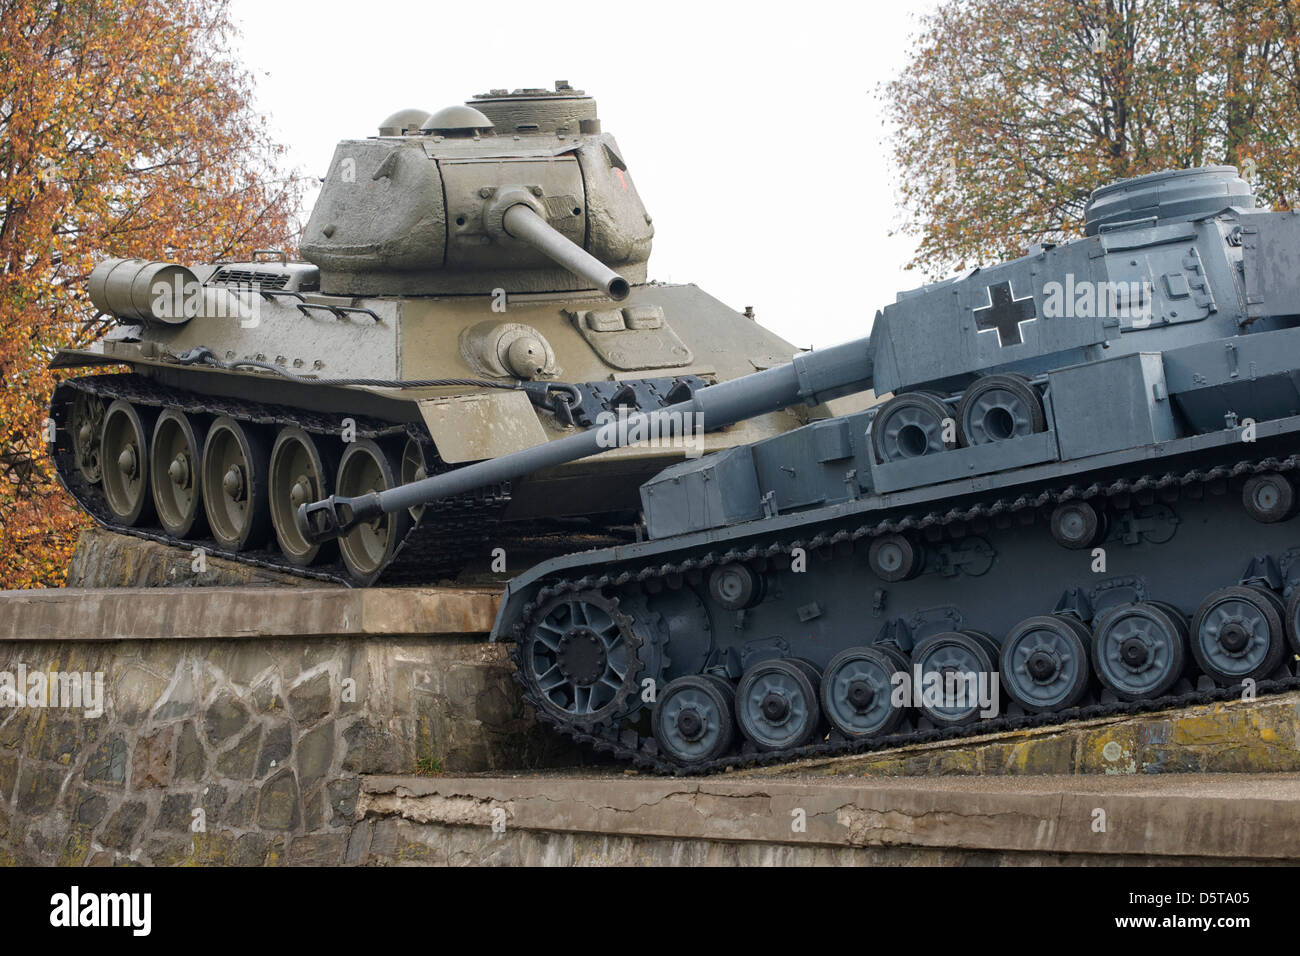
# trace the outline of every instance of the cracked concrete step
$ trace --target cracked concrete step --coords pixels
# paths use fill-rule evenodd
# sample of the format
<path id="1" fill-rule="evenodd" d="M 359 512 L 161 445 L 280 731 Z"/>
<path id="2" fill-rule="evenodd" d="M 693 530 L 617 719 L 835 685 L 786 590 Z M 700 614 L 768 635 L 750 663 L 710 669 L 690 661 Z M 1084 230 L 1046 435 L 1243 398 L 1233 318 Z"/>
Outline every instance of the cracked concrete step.
<path id="1" fill-rule="evenodd" d="M 349 862 L 366 864 L 419 863 L 527 864 L 712 863 L 1278 863 L 1300 859 L 1300 774 L 1215 774 L 1148 776 L 1061 776 L 797 781 L 767 778 L 658 779 L 630 775 L 543 776 L 438 778 L 365 776 L 348 853 Z"/>
<path id="2" fill-rule="evenodd" d="M 158 588 L 64 589 L 0 591 L 0 641 L 86 641 L 311 637 L 469 637 L 484 640 L 495 616 L 500 592 L 490 588 L 419 588 L 335 589 L 254 587 Z"/>

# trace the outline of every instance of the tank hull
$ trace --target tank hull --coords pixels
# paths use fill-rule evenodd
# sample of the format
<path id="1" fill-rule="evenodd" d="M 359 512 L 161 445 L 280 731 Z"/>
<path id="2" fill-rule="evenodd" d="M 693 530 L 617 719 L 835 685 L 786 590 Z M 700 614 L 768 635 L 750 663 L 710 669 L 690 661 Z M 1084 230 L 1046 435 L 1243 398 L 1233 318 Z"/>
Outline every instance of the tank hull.
<path id="1" fill-rule="evenodd" d="M 516 391 L 495 390 L 466 384 L 425 387 L 331 386 L 312 379 L 379 381 L 510 381 L 477 363 L 477 345 L 464 331 L 482 322 L 494 328 L 491 296 L 351 299 L 308 293 L 300 298 L 263 298 L 255 319 L 201 316 L 181 326 L 148 329 L 138 336 L 111 338 L 92 350 L 62 352 L 55 366 L 127 366 L 128 376 L 90 375 L 61 383 L 50 406 L 56 429 L 54 456 L 60 479 L 83 508 L 105 527 L 295 574 L 354 585 L 434 581 L 472 565 L 486 565 L 494 548 L 513 549 L 523 536 L 544 536 L 551 551 L 632 534 L 641 484 L 684 453 L 682 448 L 614 448 L 597 460 L 569 463 L 429 510 L 429 519 L 401 530 L 402 544 L 361 574 L 338 558 L 297 565 L 283 554 L 273 526 L 261 540 L 234 548 L 210 536 L 173 534 L 156 519 L 125 520 L 110 507 L 101 487 L 78 470 L 73 429 L 78 397 L 93 397 L 104 409 L 119 399 L 156 416 L 169 407 L 189 416 L 199 433 L 194 458 L 202 457 L 203 430 L 222 415 L 260 434 L 269 446 L 285 428 L 303 428 L 337 461 L 352 437 L 377 441 L 395 461 L 411 440 L 424 449 L 426 474 L 553 440 L 590 426 L 620 382 L 645 382 L 665 393 L 675 380 L 711 382 L 740 376 L 787 359 L 794 348 L 693 286 L 639 286 L 618 306 L 597 295 L 548 294 L 511 296 L 505 318 L 539 332 L 557 357 L 546 381 L 589 382 L 577 424 L 568 424 Z M 624 335 L 621 352 L 581 331 L 578 316 L 600 309 L 654 307 L 664 319 L 647 344 Z M 800 425 L 799 416 L 783 411 L 702 436 L 697 455 L 769 437 Z M 201 348 L 226 363 L 242 360 L 269 362 L 291 374 L 179 362 L 178 358 Z M 665 329 L 684 354 L 664 349 Z M 359 309 L 339 319 L 327 308 Z"/>
<path id="2" fill-rule="evenodd" d="M 872 749 L 1219 699 L 1297 688 L 1297 601 L 1285 602 L 1300 590 L 1300 526 L 1293 522 L 1260 523 L 1242 507 L 1242 485 L 1255 474 L 1297 475 L 1300 465 L 1300 417 L 1273 421 L 1252 447 L 1220 434 L 1178 441 L 1142 462 L 1091 461 L 1065 473 L 1010 476 L 979 492 L 968 482 L 884 496 L 667 539 L 611 547 L 545 562 L 509 584 L 494 630 L 494 639 L 510 641 L 523 693 L 547 724 L 582 743 L 659 772 L 708 773 L 739 766 Z M 1249 681 L 1210 678 L 1189 650 L 1169 687 L 1121 698 L 1093 680 L 1070 706 L 1045 712 L 1026 706 L 997 683 L 1009 661 L 1000 656 L 1019 623 L 1038 617 L 1069 618 L 1082 626 L 1089 652 L 1107 615 L 1152 603 L 1172 609 L 1188 623 L 1219 590 L 1240 586 L 1271 594 L 1288 642 L 1285 657 Z M 637 696 L 646 685 L 662 691 L 690 675 L 712 673 L 733 683 L 765 661 L 804 660 L 822 677 L 837 656 L 862 647 L 886 647 L 897 654 L 887 691 L 900 695 L 897 724 L 856 737 L 822 721 L 814 737 L 781 746 L 759 747 L 736 731 L 730 748 L 707 759 L 684 761 L 661 750 L 650 724 L 657 703 Z M 584 601 L 595 593 L 613 599 L 626 612 L 625 625 L 640 635 L 634 682 L 618 719 L 592 719 L 567 712 L 547 695 L 533 655 L 539 625 L 558 601 Z M 932 672 L 919 666 L 914 654 L 927 641 L 957 631 L 991 637 L 992 686 L 975 689 L 976 714 L 957 724 L 938 722 L 921 707 Z M 1105 502 L 1110 528 L 1094 549 L 1066 550 L 1053 541 L 1050 516 L 1059 503 L 1080 500 Z M 913 536 L 925 553 L 922 571 L 910 580 L 887 581 L 872 566 L 871 543 L 892 533 Z M 710 588 L 711 573 L 739 562 L 764 576 L 762 600 L 743 610 L 720 606 Z"/>

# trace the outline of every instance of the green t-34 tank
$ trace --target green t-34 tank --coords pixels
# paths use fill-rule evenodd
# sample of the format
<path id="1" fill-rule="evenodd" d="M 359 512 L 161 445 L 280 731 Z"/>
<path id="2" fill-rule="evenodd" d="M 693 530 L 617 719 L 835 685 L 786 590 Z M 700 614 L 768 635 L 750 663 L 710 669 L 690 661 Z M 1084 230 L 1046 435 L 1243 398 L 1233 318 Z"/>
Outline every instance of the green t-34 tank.
<path id="1" fill-rule="evenodd" d="M 110 528 L 307 575 L 362 584 L 448 575 L 508 541 L 513 529 L 610 530 L 639 508 L 638 487 L 682 450 L 631 448 L 370 520 L 335 543 L 311 543 L 293 525 L 297 506 L 335 494 L 355 496 L 542 444 L 593 426 L 619 408 L 648 410 L 682 401 L 698 388 L 788 361 L 794 347 L 692 285 L 667 285 L 646 280 L 653 229 L 615 138 L 601 130 L 594 100 L 562 82 L 553 90 L 496 91 L 434 113 L 405 109 L 384 121 L 378 136 L 339 143 L 301 242 L 302 262 L 274 252 L 251 261 L 195 265 L 115 259 L 100 263 L 89 278 L 91 300 L 118 325 L 94 348 L 59 353 L 56 366 L 126 365 L 129 374 L 85 376 L 64 381 L 53 394 L 54 456 L 62 482 L 89 513 Z M 704 437 L 699 451 L 709 452 L 779 434 L 801 423 L 781 411 Z"/>

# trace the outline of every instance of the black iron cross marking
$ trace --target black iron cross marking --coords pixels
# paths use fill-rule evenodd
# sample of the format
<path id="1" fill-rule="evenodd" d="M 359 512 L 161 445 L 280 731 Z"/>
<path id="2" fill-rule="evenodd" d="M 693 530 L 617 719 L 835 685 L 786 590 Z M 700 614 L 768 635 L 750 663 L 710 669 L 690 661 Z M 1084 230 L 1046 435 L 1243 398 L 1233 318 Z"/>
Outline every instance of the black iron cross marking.
<path id="1" fill-rule="evenodd" d="M 1000 347 L 1022 344 L 1021 326 L 1037 318 L 1033 295 L 1015 300 L 1010 282 L 1008 281 L 987 287 L 990 305 L 973 309 L 978 331 L 983 332 L 996 330 Z"/>

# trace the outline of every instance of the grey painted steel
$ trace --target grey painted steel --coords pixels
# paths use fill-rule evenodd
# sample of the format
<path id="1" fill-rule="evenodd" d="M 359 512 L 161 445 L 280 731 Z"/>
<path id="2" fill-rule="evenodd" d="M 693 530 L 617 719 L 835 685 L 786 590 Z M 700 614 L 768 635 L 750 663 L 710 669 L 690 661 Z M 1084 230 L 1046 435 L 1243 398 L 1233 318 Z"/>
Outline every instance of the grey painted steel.
<path id="1" fill-rule="evenodd" d="M 1300 639 L 1300 525 L 1294 521 L 1300 468 L 1300 286 L 1282 265 L 1300 255 L 1300 217 L 1261 210 L 1231 168 L 1156 174 L 1097 191 L 1085 237 L 907 293 L 878 313 L 871 339 L 854 343 L 856 367 L 829 349 L 802 356 L 782 374 L 728 382 L 731 413 L 858 382 L 899 393 L 894 409 L 919 396 L 930 410 L 923 435 L 906 435 L 904 418 L 877 436 L 890 404 L 815 422 L 749 446 L 674 464 L 642 486 L 647 541 L 552 559 L 511 581 L 493 632 L 498 640 L 530 634 L 538 604 L 579 588 L 608 594 L 653 616 L 667 595 L 694 594 L 707 610 L 708 622 L 686 621 L 703 673 L 738 684 L 738 720 L 754 748 L 688 766 L 709 771 L 778 749 L 780 758 L 992 719 L 998 714 L 1074 716 L 1125 701 L 1159 702 L 1189 691 L 1286 678 L 1284 650 Z M 783 717 L 794 677 L 752 691 L 753 677 L 807 663 L 823 670 L 819 700 L 831 734 L 824 745 L 778 743 L 762 723 Z M 638 704 L 592 728 L 553 722 L 577 739 L 660 769 L 678 760 L 637 731 Z M 983 680 L 993 699 L 958 702 L 924 693 L 928 680 L 950 674 Z M 655 678 L 654 643 L 668 659 L 688 631 L 671 622 L 661 634 L 647 628 L 641 678 Z M 719 568 L 748 568 L 744 605 L 710 587 Z M 882 692 L 893 689 L 900 670 L 914 696 L 892 711 L 879 706 Z"/>

